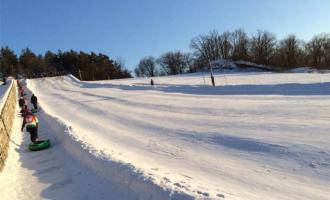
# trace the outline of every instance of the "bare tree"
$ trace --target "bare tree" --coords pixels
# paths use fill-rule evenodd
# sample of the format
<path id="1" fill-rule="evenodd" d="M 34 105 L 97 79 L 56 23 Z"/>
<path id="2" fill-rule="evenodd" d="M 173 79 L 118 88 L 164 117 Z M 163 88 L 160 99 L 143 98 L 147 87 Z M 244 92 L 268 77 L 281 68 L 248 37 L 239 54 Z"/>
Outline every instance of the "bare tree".
<path id="1" fill-rule="evenodd" d="M 271 60 L 274 55 L 275 51 L 276 39 L 275 35 L 269 32 L 259 30 L 256 35 L 252 37 L 251 42 L 251 48 L 250 50 L 253 61 L 259 64 L 269 65 L 271 64 Z"/>
<path id="2" fill-rule="evenodd" d="M 217 32 L 213 31 L 212 33 L 211 31 L 209 36 L 205 35 L 201 35 L 191 40 L 191 42 L 190 47 L 195 50 L 195 55 L 206 64 L 207 63 L 211 60 L 215 60 L 220 58 L 220 52 L 217 50 L 215 42 L 218 34 Z"/>
<path id="3" fill-rule="evenodd" d="M 179 51 L 175 51 L 177 52 L 168 52 L 162 55 L 157 61 L 161 67 L 162 72 L 160 73 L 164 74 L 168 74 L 171 75 L 180 74 L 184 73 L 189 66 L 189 61 L 188 63 L 189 57 L 190 56 Z"/>
<path id="4" fill-rule="evenodd" d="M 237 30 L 235 30 L 231 35 L 231 42 L 233 47 L 232 54 L 232 59 L 237 60 L 248 60 L 249 40 L 249 38 L 242 28 Z"/>
<path id="5" fill-rule="evenodd" d="M 325 66 L 330 67 L 330 34 L 327 34 L 325 37 L 325 41 L 323 47 L 324 45 L 324 53 L 325 61 L 324 59 L 325 63 Z"/>
<path id="6" fill-rule="evenodd" d="M 311 64 L 316 67 L 329 67 L 330 65 L 330 35 L 328 34 L 321 34 L 312 38 L 306 45 L 306 50 L 308 55 L 308 59 Z"/>
<path id="7" fill-rule="evenodd" d="M 232 47 L 233 47 L 230 40 L 231 40 L 231 33 L 229 32 L 224 32 L 224 33 L 220 35 L 219 40 L 219 46 L 221 50 L 221 54 L 223 59 L 229 59 L 231 57 L 232 53 Z"/>
<path id="8" fill-rule="evenodd" d="M 134 70 L 135 76 L 138 77 L 143 77 L 145 73 L 143 70 L 145 70 L 138 67 L 137 66 Z"/>
<path id="9" fill-rule="evenodd" d="M 226 32 L 220 35 L 217 31 L 212 31 L 207 35 L 201 35 L 195 38 L 191 41 L 190 47 L 195 50 L 195 55 L 199 58 L 204 61 L 205 64 L 208 64 L 209 61 L 221 59 L 226 59 L 230 58 L 232 49 L 231 38 L 231 34 L 230 32 Z"/>
<path id="10" fill-rule="evenodd" d="M 320 66 L 322 61 L 323 53 L 324 53 L 322 48 L 323 46 L 324 41 L 322 36 L 319 35 L 314 37 L 306 44 L 306 49 L 308 56 L 309 60 L 310 60 L 312 65 L 315 66 Z"/>
<path id="11" fill-rule="evenodd" d="M 147 57 L 146 57 L 142 59 L 141 59 L 136 69 L 135 70 L 135 74 L 138 76 L 143 76 L 152 77 L 158 75 L 158 71 L 156 66 L 156 62 L 154 58 L 151 56 Z"/>
<path id="12" fill-rule="evenodd" d="M 284 39 L 279 42 L 278 50 L 277 50 L 279 57 L 279 61 L 278 61 L 281 66 L 290 67 L 294 67 L 301 63 L 302 48 L 301 47 L 302 42 L 298 40 L 298 38 L 294 35 L 289 35 L 288 37 Z"/>

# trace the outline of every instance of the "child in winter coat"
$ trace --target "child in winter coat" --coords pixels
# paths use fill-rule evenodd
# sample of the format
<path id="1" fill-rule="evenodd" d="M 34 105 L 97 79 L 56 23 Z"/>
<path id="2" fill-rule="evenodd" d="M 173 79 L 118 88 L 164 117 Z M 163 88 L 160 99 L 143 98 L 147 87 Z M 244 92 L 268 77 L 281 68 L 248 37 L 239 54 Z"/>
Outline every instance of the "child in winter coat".
<path id="1" fill-rule="evenodd" d="M 37 103 L 38 105 L 37 98 L 34 94 L 32 94 L 31 99 L 31 103 L 33 104 L 34 108 L 34 110 L 37 110 L 38 108 Z"/>
<path id="2" fill-rule="evenodd" d="M 24 95 L 24 90 L 21 86 L 19 89 L 20 96 L 23 97 Z"/>
<path id="3" fill-rule="evenodd" d="M 31 142 L 35 143 L 38 137 L 38 132 L 39 122 L 38 118 L 34 115 L 33 115 L 31 111 L 27 111 L 24 117 L 23 122 L 21 129 L 22 133 L 24 128 L 26 125 L 26 131 L 30 133 L 30 136 Z"/>

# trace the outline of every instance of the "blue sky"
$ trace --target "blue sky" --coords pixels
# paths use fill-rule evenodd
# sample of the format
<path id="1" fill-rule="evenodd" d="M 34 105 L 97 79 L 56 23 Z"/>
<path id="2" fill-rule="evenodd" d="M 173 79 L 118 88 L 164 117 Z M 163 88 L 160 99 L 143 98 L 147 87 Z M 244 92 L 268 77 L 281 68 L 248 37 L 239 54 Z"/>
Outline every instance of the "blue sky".
<path id="1" fill-rule="evenodd" d="M 175 50 L 190 51 L 189 46 L 191 39 L 201 34 L 205 34 L 215 29 L 221 32 L 242 28 L 249 34 L 255 33 L 257 29 L 267 30 L 276 34 L 279 39 L 293 33 L 305 40 L 309 40 L 313 35 L 326 32 L 330 33 L 330 0 L 187 0 L 0 0 L 1 4 L 0 16 L 1 20 L 1 29 L 0 34 L 1 46 L 7 45 L 19 54 L 22 48 L 28 47 L 37 53 L 43 53 L 47 50 L 82 50 L 88 52 L 93 51 L 97 53 L 102 52 L 114 59 L 121 58 L 125 61 L 125 65 L 132 70 L 138 63 L 141 58 L 150 55 L 157 57 L 166 51 Z"/>

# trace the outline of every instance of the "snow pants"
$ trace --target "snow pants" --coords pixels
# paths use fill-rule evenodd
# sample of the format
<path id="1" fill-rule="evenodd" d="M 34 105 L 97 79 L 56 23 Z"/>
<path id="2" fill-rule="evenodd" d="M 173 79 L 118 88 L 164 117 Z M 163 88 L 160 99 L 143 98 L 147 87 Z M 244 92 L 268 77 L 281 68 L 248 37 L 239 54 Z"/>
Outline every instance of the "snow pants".
<path id="1" fill-rule="evenodd" d="M 34 109 L 37 110 L 38 108 L 37 103 L 33 103 Z"/>
<path id="2" fill-rule="evenodd" d="M 30 135 L 31 142 L 35 143 L 37 138 L 38 138 L 38 129 L 36 128 L 31 128 L 27 131 L 31 134 Z"/>

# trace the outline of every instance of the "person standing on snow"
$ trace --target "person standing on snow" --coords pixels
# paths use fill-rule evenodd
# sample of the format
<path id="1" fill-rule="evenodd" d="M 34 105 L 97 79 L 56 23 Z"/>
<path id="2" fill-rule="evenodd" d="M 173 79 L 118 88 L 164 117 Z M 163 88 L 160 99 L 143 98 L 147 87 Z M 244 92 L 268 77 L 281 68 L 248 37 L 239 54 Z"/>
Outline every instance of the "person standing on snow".
<path id="1" fill-rule="evenodd" d="M 6 76 L 3 75 L 3 85 L 6 85 L 7 80 Z"/>
<path id="2" fill-rule="evenodd" d="M 39 109 L 38 108 L 37 103 L 37 98 L 33 93 L 31 97 L 31 102 L 33 105 L 35 110 Z"/>
<path id="3" fill-rule="evenodd" d="M 24 128 L 26 125 L 26 131 L 30 133 L 30 138 L 32 143 L 36 143 L 36 141 L 38 137 L 38 132 L 39 122 L 38 118 L 34 115 L 33 115 L 31 111 L 27 111 L 24 117 L 23 122 L 21 129 L 22 133 Z"/>

